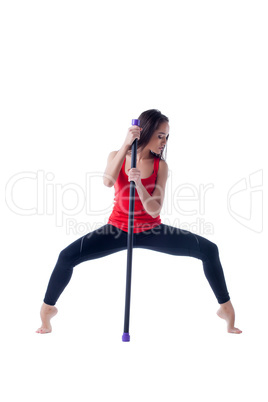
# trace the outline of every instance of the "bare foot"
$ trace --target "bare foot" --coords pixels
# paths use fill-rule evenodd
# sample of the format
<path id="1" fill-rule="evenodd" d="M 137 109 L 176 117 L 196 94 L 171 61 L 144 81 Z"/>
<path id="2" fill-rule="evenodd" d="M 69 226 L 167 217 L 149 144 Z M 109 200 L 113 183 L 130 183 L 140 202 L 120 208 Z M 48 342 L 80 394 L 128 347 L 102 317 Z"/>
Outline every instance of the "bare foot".
<path id="1" fill-rule="evenodd" d="M 52 330 L 51 323 L 50 325 L 50 320 L 57 314 L 58 310 L 55 306 L 51 306 L 44 303 L 43 304 L 41 308 L 40 314 L 42 322 L 42 326 L 35 332 L 38 333 L 42 333 L 40 334 L 50 333 Z"/>
<path id="2" fill-rule="evenodd" d="M 227 324 L 227 330 L 229 333 L 233 333 L 238 334 L 242 333 L 242 331 L 234 326 L 235 318 L 235 314 L 234 309 L 230 300 L 229 301 L 220 305 L 221 306 L 219 310 L 217 311 L 217 315 L 221 318 L 226 320 Z"/>

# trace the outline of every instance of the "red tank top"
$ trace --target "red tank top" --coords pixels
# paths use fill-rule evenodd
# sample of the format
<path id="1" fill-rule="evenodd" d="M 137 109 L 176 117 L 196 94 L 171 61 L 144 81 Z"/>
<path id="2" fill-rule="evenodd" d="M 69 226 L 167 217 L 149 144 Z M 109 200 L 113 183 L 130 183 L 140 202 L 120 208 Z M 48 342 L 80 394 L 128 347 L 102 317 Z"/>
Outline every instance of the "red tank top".
<path id="1" fill-rule="evenodd" d="M 128 233 L 129 198 L 130 184 L 128 180 L 128 176 L 125 171 L 125 164 L 126 160 L 125 158 L 117 179 L 114 185 L 115 189 L 114 205 L 113 210 L 109 218 L 108 223 Z M 134 221 L 134 227 L 133 232 L 136 233 L 143 232 L 161 224 L 160 214 L 158 217 L 154 218 L 145 211 L 136 189 L 135 190 L 135 198 Z M 141 180 L 142 183 L 151 196 L 155 188 L 160 159 L 161 158 L 155 157 L 154 160 L 154 170 L 151 176 Z"/>

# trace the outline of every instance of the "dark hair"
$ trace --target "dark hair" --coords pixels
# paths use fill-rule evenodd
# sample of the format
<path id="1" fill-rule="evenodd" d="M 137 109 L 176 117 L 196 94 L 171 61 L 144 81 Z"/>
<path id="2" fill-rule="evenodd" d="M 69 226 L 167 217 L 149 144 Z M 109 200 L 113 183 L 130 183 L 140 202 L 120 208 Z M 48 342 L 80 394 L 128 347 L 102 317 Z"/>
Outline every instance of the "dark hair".
<path id="1" fill-rule="evenodd" d="M 137 146 L 138 150 L 143 150 L 150 140 L 155 131 L 157 130 L 161 123 L 165 122 L 169 122 L 169 119 L 158 110 L 156 109 L 149 109 L 151 110 L 144 111 L 138 118 L 140 121 L 140 126 L 143 130 L 141 132 L 140 140 L 138 141 Z M 166 159 L 166 149 L 167 147 L 165 145 L 165 158 L 163 155 L 163 150 L 160 154 L 156 154 L 151 151 L 154 155 L 164 160 Z"/>

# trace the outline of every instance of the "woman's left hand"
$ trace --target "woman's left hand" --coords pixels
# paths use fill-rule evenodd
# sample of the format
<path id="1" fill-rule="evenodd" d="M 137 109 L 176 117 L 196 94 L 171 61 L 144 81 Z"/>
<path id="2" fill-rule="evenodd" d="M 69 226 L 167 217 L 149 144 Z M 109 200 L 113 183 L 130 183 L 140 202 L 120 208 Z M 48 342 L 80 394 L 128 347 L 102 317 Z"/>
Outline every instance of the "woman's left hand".
<path id="1" fill-rule="evenodd" d="M 136 168 L 133 168 L 129 170 L 129 174 L 128 181 L 134 181 L 136 185 L 140 185 L 141 183 L 141 174 L 140 170 Z"/>

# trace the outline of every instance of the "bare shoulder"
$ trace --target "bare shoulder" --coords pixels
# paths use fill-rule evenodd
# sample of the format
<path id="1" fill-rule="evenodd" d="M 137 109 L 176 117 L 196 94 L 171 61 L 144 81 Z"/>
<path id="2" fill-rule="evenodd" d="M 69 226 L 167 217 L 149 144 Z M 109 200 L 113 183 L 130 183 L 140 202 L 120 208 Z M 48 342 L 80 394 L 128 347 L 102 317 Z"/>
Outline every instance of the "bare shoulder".
<path id="1" fill-rule="evenodd" d="M 159 165 L 159 173 L 162 174 L 168 174 L 168 165 L 166 161 L 162 160 L 160 160 Z"/>
<path id="2" fill-rule="evenodd" d="M 159 167 L 156 182 L 157 184 L 154 190 L 153 194 L 156 198 L 162 207 L 162 205 L 163 201 L 165 192 L 165 188 L 168 177 L 168 165 L 164 160 L 160 160 L 159 165 Z"/>
<path id="3" fill-rule="evenodd" d="M 108 157 L 108 161 L 110 161 L 115 157 L 118 152 L 119 151 L 113 151 L 109 153 Z"/>
<path id="4" fill-rule="evenodd" d="M 164 160 L 160 160 L 159 165 L 157 176 L 157 183 L 163 186 L 164 187 L 166 182 L 168 178 L 168 165 Z"/>

